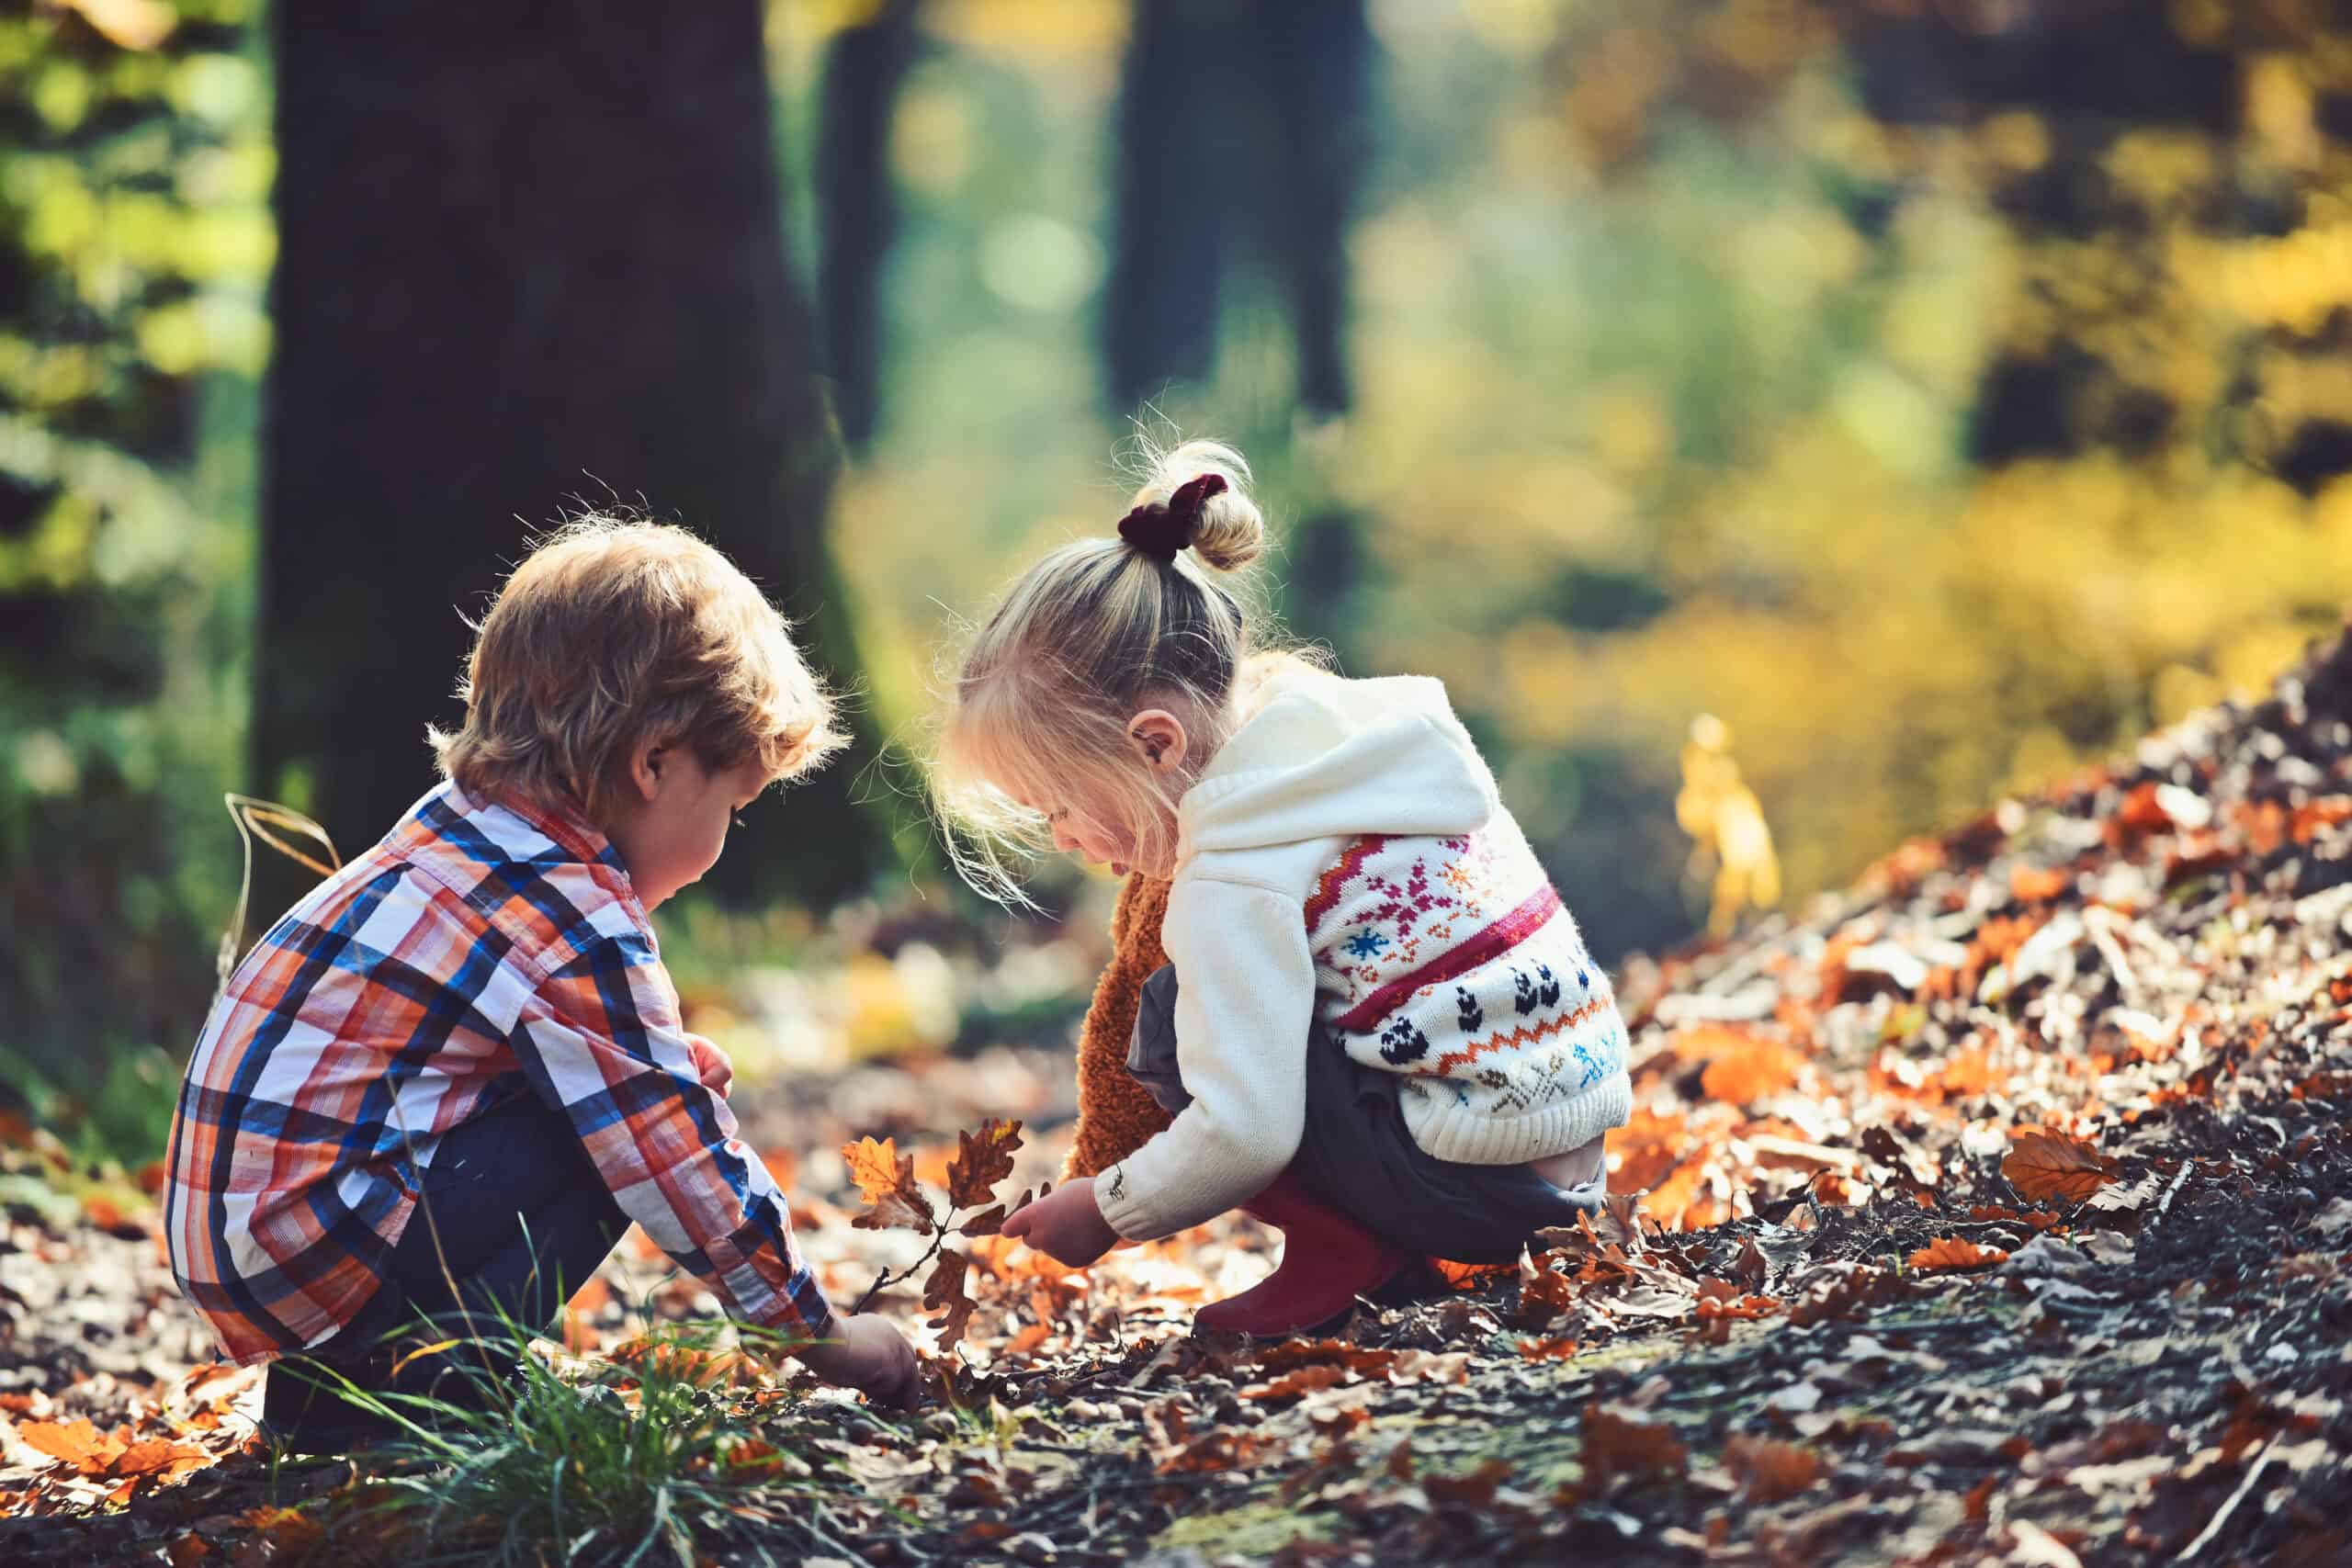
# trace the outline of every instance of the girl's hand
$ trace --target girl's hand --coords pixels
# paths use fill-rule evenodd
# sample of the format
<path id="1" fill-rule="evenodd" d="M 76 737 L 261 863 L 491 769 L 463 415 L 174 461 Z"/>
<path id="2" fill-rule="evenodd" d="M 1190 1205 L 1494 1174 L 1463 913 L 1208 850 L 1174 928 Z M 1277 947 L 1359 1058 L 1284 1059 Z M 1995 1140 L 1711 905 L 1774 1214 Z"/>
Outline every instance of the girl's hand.
<path id="1" fill-rule="evenodd" d="M 687 1035 L 687 1041 L 691 1058 L 700 1081 L 720 1098 L 726 1098 L 730 1089 L 734 1074 L 730 1059 L 719 1047 L 697 1035 Z"/>
<path id="2" fill-rule="evenodd" d="M 1002 1235 L 1021 1240 L 1070 1268 L 1085 1267 L 1099 1258 L 1122 1239 L 1101 1213 L 1091 1179 L 1069 1182 L 1004 1220 Z"/>

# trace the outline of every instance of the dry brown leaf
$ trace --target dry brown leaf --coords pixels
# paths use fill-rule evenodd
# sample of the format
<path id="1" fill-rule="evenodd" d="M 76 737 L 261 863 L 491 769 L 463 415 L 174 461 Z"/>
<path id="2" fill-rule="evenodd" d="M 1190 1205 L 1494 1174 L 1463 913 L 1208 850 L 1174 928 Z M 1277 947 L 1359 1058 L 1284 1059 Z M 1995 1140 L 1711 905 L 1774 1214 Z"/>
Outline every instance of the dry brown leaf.
<path id="1" fill-rule="evenodd" d="M 1594 1402 L 1585 1406 L 1582 1418 L 1583 1446 L 1580 1457 L 1584 1472 L 1582 1486 L 1587 1495 L 1598 1495 L 1621 1477 L 1634 1482 L 1683 1473 L 1688 1468 L 1688 1450 L 1667 1424 L 1634 1410 Z"/>
<path id="2" fill-rule="evenodd" d="M 971 1208 L 989 1201 L 996 1185 L 1012 1174 L 1014 1154 L 1023 1145 L 1020 1122 L 994 1118 L 984 1121 L 978 1132 L 959 1132 L 959 1150 L 948 1166 L 946 1182 L 952 1209 Z"/>
<path id="3" fill-rule="evenodd" d="M 1981 1246 L 1962 1238 L 1947 1236 L 1935 1239 L 1928 1246 L 1915 1250 L 1908 1256 L 1907 1264 L 1914 1271 L 1937 1272 L 1977 1268 L 2006 1261 L 2009 1255 L 2005 1249 Z"/>
<path id="4" fill-rule="evenodd" d="M 1841 1260 L 1823 1264 L 1806 1278 L 1804 1287 L 1790 1307 L 1789 1322 L 1800 1329 L 1814 1324 L 1856 1314 L 1889 1295 L 1894 1283 L 1885 1271 L 1855 1262 Z"/>
<path id="5" fill-rule="evenodd" d="M 130 1443 L 111 1464 L 108 1474 L 126 1478 L 147 1477 L 167 1480 L 209 1465 L 213 1460 L 203 1449 L 158 1437 Z"/>
<path id="6" fill-rule="evenodd" d="M 31 1421 L 19 1424 L 18 1434 L 28 1445 L 72 1465 L 83 1474 L 94 1476 L 107 1475 L 114 1461 L 122 1455 L 129 1444 L 119 1433 L 100 1433 L 86 1417 L 65 1423 Z"/>
<path id="7" fill-rule="evenodd" d="M 1818 1451 L 1799 1443 L 1735 1435 L 1725 1445 L 1723 1455 L 1725 1466 L 1744 1485 L 1749 1501 L 1766 1506 L 1793 1496 L 1816 1483 L 1826 1471 L 1826 1464 Z"/>
<path id="8" fill-rule="evenodd" d="M 1577 1355 L 1578 1341 L 1568 1337 L 1555 1337 L 1542 1340 L 1529 1339 L 1521 1341 L 1518 1346 L 1519 1354 L 1525 1361 L 1570 1360 Z"/>
<path id="9" fill-rule="evenodd" d="M 894 1139 L 875 1140 L 869 1137 L 842 1146 L 842 1156 L 869 1207 L 853 1219 L 853 1227 L 875 1230 L 902 1228 L 930 1235 L 937 1226 L 933 1204 L 915 1182 L 912 1156 L 898 1154 Z"/>
<path id="10" fill-rule="evenodd" d="M 1396 1362 L 1399 1352 L 1360 1347 L 1340 1339 L 1328 1338 L 1317 1340 L 1292 1340 L 1269 1347 L 1258 1354 L 1257 1363 L 1262 1371 L 1276 1371 L 1295 1367 L 1317 1364 L 1335 1364 L 1359 1373 L 1385 1375 Z"/>
<path id="11" fill-rule="evenodd" d="M 942 1250 L 937 1263 L 925 1283 L 922 1303 L 926 1311 L 938 1314 L 932 1319 L 930 1325 L 940 1333 L 940 1349 L 943 1354 L 953 1348 L 966 1334 L 971 1316 L 978 1303 L 963 1290 L 967 1263 L 964 1255 L 951 1248 Z"/>
<path id="12" fill-rule="evenodd" d="M 2085 1140 L 2048 1127 L 2019 1128 L 2012 1135 L 2016 1144 L 2001 1164 L 2002 1174 L 2020 1194 L 2030 1201 L 2082 1202 L 2120 1174 L 2120 1166 Z"/>
<path id="13" fill-rule="evenodd" d="M 1701 1089 L 1710 1099 L 1728 1104 L 1749 1105 L 1792 1088 L 1797 1080 L 1799 1059 L 1786 1045 L 1777 1040 L 1719 1025 L 1704 1025 L 1689 1032 L 1676 1042 L 1678 1055 L 1707 1058 L 1701 1078 Z"/>
<path id="14" fill-rule="evenodd" d="M 1498 1490 L 1511 1475 L 1513 1467 L 1508 1460 L 1496 1459 L 1486 1461 L 1465 1475 L 1453 1477 L 1430 1475 L 1422 1481 L 1422 1491 L 1432 1502 L 1442 1506 L 1484 1507 L 1493 1503 Z"/>
<path id="15" fill-rule="evenodd" d="M 1300 1367 L 1277 1379 L 1241 1390 L 1239 1397 L 1255 1401 L 1266 1401 L 1291 1397 L 1360 1381 L 1358 1375 L 1344 1366 L 1328 1363 Z"/>

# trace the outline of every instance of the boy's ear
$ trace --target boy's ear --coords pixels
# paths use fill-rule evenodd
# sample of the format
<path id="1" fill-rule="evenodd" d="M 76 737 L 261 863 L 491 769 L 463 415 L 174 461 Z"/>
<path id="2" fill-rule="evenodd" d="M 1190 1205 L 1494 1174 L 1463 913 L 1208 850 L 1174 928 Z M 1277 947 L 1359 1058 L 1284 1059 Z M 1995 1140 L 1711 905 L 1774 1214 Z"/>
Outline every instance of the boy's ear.
<path id="1" fill-rule="evenodd" d="M 1129 741 L 1147 767 L 1156 773 L 1172 773 L 1182 764 L 1189 741 L 1182 722 L 1165 708 L 1151 708 L 1136 713 L 1126 724 Z"/>
<path id="2" fill-rule="evenodd" d="M 648 741 L 634 747 L 628 755 L 628 776 L 630 784 L 642 801 L 650 804 L 658 795 L 666 761 L 666 746 Z"/>

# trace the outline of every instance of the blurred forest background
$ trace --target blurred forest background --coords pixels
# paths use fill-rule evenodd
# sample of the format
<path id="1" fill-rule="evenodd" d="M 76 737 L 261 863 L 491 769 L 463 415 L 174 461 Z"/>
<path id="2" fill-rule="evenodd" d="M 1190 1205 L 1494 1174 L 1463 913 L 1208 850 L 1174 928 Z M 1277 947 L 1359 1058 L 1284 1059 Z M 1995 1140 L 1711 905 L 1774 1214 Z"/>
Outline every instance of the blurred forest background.
<path id="1" fill-rule="evenodd" d="M 221 793 L 243 789 L 317 813 L 354 852 L 433 781 L 423 727 L 449 719 L 465 626 L 527 533 L 570 503 L 621 501 L 694 524 L 763 578 L 858 701 L 863 756 L 754 815 L 750 833 L 665 933 L 689 982 L 845 942 L 896 1029 L 939 1042 L 970 1031 L 906 998 L 905 932 L 1002 944 L 940 881 L 910 784 L 950 611 L 971 613 L 1035 553 L 1125 509 L 1112 453 L 1145 407 L 1251 455 L 1282 544 L 1266 578 L 1287 625 L 1356 671 L 1438 673 L 1499 766 L 1507 793 L 1605 956 L 1682 941 L 1706 913 L 1673 806 L 1692 720 L 1714 714 L 1778 840 L 1789 897 L 1844 880 L 1880 852 L 2271 674 L 2342 613 L 2352 579 L 2352 15 L 2323 0 L 724 0 L 680 9 L 564 0 L 520 13 L 385 0 L 6 0 L 0 35 L 0 1069 L 128 1137 L 147 1135 L 202 1017 L 241 869 Z M 1001 1010 L 1083 994 L 1084 964 L 1060 961 L 994 998 Z M 256 925 L 301 886 L 265 855 Z"/>

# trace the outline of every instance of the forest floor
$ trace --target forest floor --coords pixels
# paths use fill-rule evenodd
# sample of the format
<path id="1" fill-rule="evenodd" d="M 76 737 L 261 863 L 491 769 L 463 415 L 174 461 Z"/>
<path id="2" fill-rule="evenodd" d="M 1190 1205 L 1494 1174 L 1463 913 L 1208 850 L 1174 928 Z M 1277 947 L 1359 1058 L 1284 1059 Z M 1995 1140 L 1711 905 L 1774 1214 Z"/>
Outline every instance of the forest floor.
<path id="1" fill-rule="evenodd" d="M 1371 1305 L 1329 1337 L 1253 1346 L 1190 1335 L 1190 1311 L 1267 1268 L 1268 1238 L 1233 1220 L 1071 1273 L 994 1236 L 953 1237 L 959 1262 L 878 1298 L 943 1355 L 930 1408 L 903 1417 L 713 1358 L 702 1417 L 751 1436 L 706 1476 L 729 1501 L 716 1524 L 663 1539 L 646 1561 L 1207 1564 L 1225 1562 L 2352 1563 L 2352 646 L 2337 644 L 2256 705 L 2213 709 L 2100 769 L 1890 855 L 1847 892 L 1728 942 L 1625 968 L 1619 987 L 1634 1034 L 1638 1111 L 1612 1142 L 1611 1213 L 1437 1299 Z M 487 1550 L 496 1520 L 443 1517 L 425 1536 L 364 1511 L 370 1478 L 348 1463 L 272 1464 L 251 1434 L 257 1382 L 206 1363 L 207 1341 L 173 1293 L 138 1198 L 75 1184 L 51 1139 L 17 1126 L 0 1179 L 0 1560 L 31 1562 L 406 1562 Z M 995 1045 L 775 1079 L 741 1092 L 748 1135 L 788 1175 L 801 1235 L 837 1303 L 924 1258 L 935 1235 L 853 1225 L 864 1198 L 904 1220 L 943 1187 L 956 1213 L 1052 1175 L 1074 1110 L 1066 1047 Z M 610 1383 L 625 1425 L 637 1336 L 710 1305 L 647 1248 L 626 1243 L 544 1354 L 575 1382 Z M 1009 1163 L 997 1116 L 1027 1123 Z"/>

